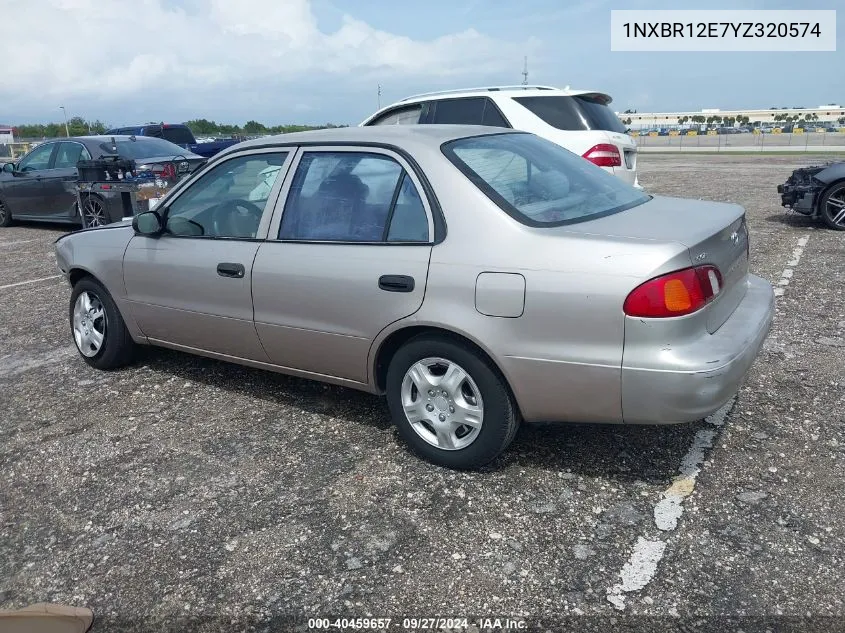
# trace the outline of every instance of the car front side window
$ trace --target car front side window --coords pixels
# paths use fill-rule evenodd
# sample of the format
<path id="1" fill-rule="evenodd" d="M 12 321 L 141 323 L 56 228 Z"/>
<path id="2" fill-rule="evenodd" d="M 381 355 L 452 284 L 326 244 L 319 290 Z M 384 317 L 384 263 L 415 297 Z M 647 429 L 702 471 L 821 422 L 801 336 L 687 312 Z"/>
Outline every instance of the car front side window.
<path id="1" fill-rule="evenodd" d="M 390 157 L 381 154 L 361 152 L 305 152 L 298 165 L 285 206 L 279 233 L 279 240 L 296 240 L 348 242 L 428 242 L 428 218 L 419 194 L 413 182 L 400 164 Z"/>
<path id="2" fill-rule="evenodd" d="M 245 155 L 223 161 L 207 172 L 191 185 L 167 208 L 165 230 L 167 234 L 184 237 L 205 237 L 255 239 L 258 229 L 271 190 L 287 157 L 287 152 L 274 152 Z"/>
<path id="3" fill-rule="evenodd" d="M 26 172 L 30 171 L 43 170 L 48 168 L 50 160 L 54 147 L 53 143 L 43 144 L 37 147 L 20 161 L 18 168 L 19 171 Z"/>

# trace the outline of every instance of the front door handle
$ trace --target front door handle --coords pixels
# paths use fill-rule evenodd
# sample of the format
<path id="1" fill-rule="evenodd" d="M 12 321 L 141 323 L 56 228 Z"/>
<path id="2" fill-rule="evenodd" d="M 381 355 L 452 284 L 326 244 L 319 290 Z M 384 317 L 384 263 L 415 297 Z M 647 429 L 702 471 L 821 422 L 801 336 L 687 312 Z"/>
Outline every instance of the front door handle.
<path id="1" fill-rule="evenodd" d="M 384 275 L 379 278 L 378 284 L 380 289 L 390 292 L 413 292 L 415 285 L 415 281 L 413 277 L 402 275 Z"/>
<path id="2" fill-rule="evenodd" d="M 217 274 L 224 277 L 239 278 L 243 278 L 245 274 L 245 268 L 242 264 L 236 263 L 230 263 L 224 262 L 217 265 Z"/>

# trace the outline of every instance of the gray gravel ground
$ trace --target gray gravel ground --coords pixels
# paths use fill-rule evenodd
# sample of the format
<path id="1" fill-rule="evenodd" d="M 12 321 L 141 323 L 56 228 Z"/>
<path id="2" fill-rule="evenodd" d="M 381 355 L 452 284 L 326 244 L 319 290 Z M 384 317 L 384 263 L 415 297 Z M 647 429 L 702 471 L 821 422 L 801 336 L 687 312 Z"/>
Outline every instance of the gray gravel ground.
<path id="1" fill-rule="evenodd" d="M 98 373 L 78 359 L 67 330 L 68 288 L 60 278 L 4 287 L 56 274 L 51 242 L 67 229 L 32 225 L 0 230 L 0 608 L 17 608 L 40 600 L 90 607 L 97 615 L 94 630 L 307 630 L 307 617 L 391 616 L 393 631 L 405 616 L 523 617 L 530 630 L 657 630 L 683 621 L 704 630 L 765 630 L 766 625 L 808 630 L 845 628 L 845 536 L 842 464 L 845 456 L 845 236 L 783 212 L 773 188 L 810 157 L 640 156 L 641 181 L 654 193 L 735 201 L 747 207 L 751 229 L 752 270 L 777 284 L 801 237 L 810 238 L 782 298 L 770 339 L 723 426 L 718 428 L 676 530 L 659 532 L 652 514 L 698 434 L 715 428 L 706 423 L 660 428 L 524 425 L 510 451 L 482 473 L 456 473 L 428 465 L 409 454 L 396 438 L 383 401 L 365 394 L 166 351 L 148 350 L 131 369 Z M 653 578 L 625 596 L 624 612 L 607 599 L 640 538 L 662 540 L 666 546 Z"/>

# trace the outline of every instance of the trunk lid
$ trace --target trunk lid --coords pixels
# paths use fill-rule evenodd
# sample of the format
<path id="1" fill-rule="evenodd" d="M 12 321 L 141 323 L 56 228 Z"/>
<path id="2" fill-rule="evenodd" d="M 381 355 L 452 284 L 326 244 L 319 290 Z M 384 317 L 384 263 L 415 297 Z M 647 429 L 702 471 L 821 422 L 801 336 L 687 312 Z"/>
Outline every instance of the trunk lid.
<path id="1" fill-rule="evenodd" d="M 746 291 L 745 281 L 748 273 L 748 232 L 744 208 L 739 205 L 668 197 L 654 197 L 649 202 L 616 214 L 565 227 L 567 232 L 602 235 L 665 242 L 677 242 L 687 247 L 692 265 L 712 264 L 718 268 L 722 276 L 722 288 L 718 295 L 707 307 L 707 329 L 712 334 L 726 321 L 743 298 Z"/>

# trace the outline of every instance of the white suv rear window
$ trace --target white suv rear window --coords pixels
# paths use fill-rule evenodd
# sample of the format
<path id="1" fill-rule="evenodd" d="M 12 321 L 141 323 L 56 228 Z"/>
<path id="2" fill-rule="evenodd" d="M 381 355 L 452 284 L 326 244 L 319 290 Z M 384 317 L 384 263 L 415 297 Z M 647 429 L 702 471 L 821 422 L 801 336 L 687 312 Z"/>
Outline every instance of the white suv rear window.
<path id="1" fill-rule="evenodd" d="M 526 108 L 549 125 L 562 130 L 580 131 L 591 130 L 603 130 L 626 134 L 626 129 L 614 112 L 597 96 L 585 95 L 572 96 L 554 95 L 548 96 L 514 97 L 513 100 Z"/>

